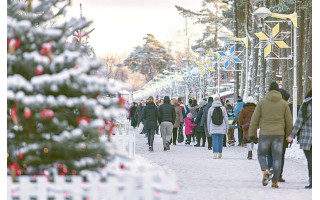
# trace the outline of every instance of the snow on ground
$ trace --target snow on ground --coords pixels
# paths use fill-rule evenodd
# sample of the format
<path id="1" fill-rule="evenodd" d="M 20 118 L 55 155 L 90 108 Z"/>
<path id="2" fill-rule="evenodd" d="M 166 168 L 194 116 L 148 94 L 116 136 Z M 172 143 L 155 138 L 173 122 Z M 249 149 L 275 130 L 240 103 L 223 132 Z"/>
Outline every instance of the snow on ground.
<path id="1" fill-rule="evenodd" d="M 201 147 L 185 146 L 184 143 L 177 143 L 177 146 L 170 145 L 171 151 L 163 151 L 162 139 L 159 134 L 155 136 L 153 153 L 148 151 L 147 140 L 140 132 L 141 128 L 136 130 L 136 151 L 135 160 L 146 163 L 150 166 L 163 166 L 173 171 L 177 177 L 180 190 L 174 197 L 175 200 L 179 199 L 187 200 L 199 199 L 204 200 L 208 199 L 227 200 L 231 199 L 244 200 L 262 200 L 277 199 L 286 200 L 303 199 L 305 200 L 312 199 L 312 190 L 303 189 L 308 183 L 308 174 L 306 162 L 303 156 L 302 150 L 298 150 L 295 145 L 293 149 L 288 149 L 285 162 L 283 176 L 286 181 L 285 183 L 279 183 L 279 189 L 271 188 L 271 181 L 266 187 L 262 186 L 262 175 L 257 158 L 256 144 L 253 156 L 253 160 L 247 160 L 247 148 L 237 146 L 223 147 L 223 155 L 222 159 L 213 159 L 212 150 L 208 150 L 207 147 Z"/>

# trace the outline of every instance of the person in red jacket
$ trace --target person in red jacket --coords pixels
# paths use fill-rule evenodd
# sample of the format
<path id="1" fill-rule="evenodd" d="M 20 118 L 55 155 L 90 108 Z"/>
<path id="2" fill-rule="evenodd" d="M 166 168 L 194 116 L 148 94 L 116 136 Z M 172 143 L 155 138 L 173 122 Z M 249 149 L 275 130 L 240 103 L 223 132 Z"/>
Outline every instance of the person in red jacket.
<path id="1" fill-rule="evenodd" d="M 186 143 L 186 145 L 190 145 L 192 133 L 193 133 L 193 128 L 197 125 L 191 122 L 192 115 L 190 112 L 184 120 L 185 124 L 185 134 L 187 138 Z"/>

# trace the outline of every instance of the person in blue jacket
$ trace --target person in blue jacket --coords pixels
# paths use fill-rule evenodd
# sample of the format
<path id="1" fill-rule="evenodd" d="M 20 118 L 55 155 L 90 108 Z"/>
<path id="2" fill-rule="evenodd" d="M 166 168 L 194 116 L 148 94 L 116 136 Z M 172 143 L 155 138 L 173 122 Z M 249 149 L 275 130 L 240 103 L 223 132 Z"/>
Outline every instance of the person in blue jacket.
<path id="1" fill-rule="evenodd" d="M 242 143 L 242 139 L 243 131 L 239 124 L 238 117 L 242 109 L 244 104 L 243 100 L 241 96 L 238 96 L 237 105 L 235 107 L 234 111 L 234 115 L 236 120 L 235 121 L 237 124 L 238 134 L 238 138 L 239 142 L 238 146 L 240 146 L 244 143 Z"/>

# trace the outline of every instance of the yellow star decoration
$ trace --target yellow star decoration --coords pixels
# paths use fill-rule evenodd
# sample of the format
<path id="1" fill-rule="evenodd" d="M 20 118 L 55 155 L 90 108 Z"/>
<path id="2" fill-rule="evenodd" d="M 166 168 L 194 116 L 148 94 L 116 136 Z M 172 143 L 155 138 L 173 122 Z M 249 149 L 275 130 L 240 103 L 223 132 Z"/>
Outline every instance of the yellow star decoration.
<path id="1" fill-rule="evenodd" d="M 283 40 L 289 36 L 290 32 L 280 32 L 280 27 L 279 23 L 271 29 L 266 23 L 265 26 L 265 32 L 263 32 L 255 33 L 255 34 L 259 39 L 260 40 L 258 44 L 254 47 L 257 48 L 261 48 L 260 45 L 261 44 L 262 44 L 262 48 L 264 48 L 264 58 L 265 58 L 272 52 L 274 53 L 277 58 L 279 58 L 280 54 L 280 49 L 283 48 L 290 48 Z"/>
<path id="2" fill-rule="evenodd" d="M 201 62 L 199 61 L 195 63 L 198 65 L 198 66 L 203 68 L 201 72 L 201 76 L 203 76 L 206 72 L 206 70 L 212 71 L 212 72 L 216 70 L 212 67 L 209 67 L 209 66 L 211 62 L 210 58 L 207 58 L 205 62 L 205 64 L 204 64 Z"/>

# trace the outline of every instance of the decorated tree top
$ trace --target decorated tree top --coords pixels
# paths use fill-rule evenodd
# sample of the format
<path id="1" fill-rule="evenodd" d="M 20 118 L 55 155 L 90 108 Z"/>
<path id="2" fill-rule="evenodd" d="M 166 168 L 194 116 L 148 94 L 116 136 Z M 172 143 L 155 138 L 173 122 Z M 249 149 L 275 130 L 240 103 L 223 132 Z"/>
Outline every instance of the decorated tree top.
<path id="1" fill-rule="evenodd" d="M 60 15 L 65 14 L 65 9 L 69 2 L 64 0 L 42 0 L 32 4 L 13 0 L 8 0 L 7 7 L 8 52 L 7 57 L 7 81 L 8 127 L 7 131 L 8 151 L 8 164 L 10 169 L 17 164 L 22 171 L 31 166 L 38 168 L 49 168 L 57 165 L 66 167 L 64 174 L 70 173 L 73 169 L 77 174 L 80 170 L 100 167 L 106 163 L 111 154 L 106 145 L 105 137 L 100 137 L 105 131 L 110 134 L 115 126 L 113 122 L 114 117 L 118 114 L 124 113 L 122 99 L 118 99 L 117 92 L 127 86 L 117 81 L 111 83 L 97 73 L 103 64 L 93 58 L 89 58 L 85 51 L 75 44 L 67 42 L 78 32 L 91 24 L 83 18 L 71 20 L 53 27 L 47 27 L 48 21 Z"/>

